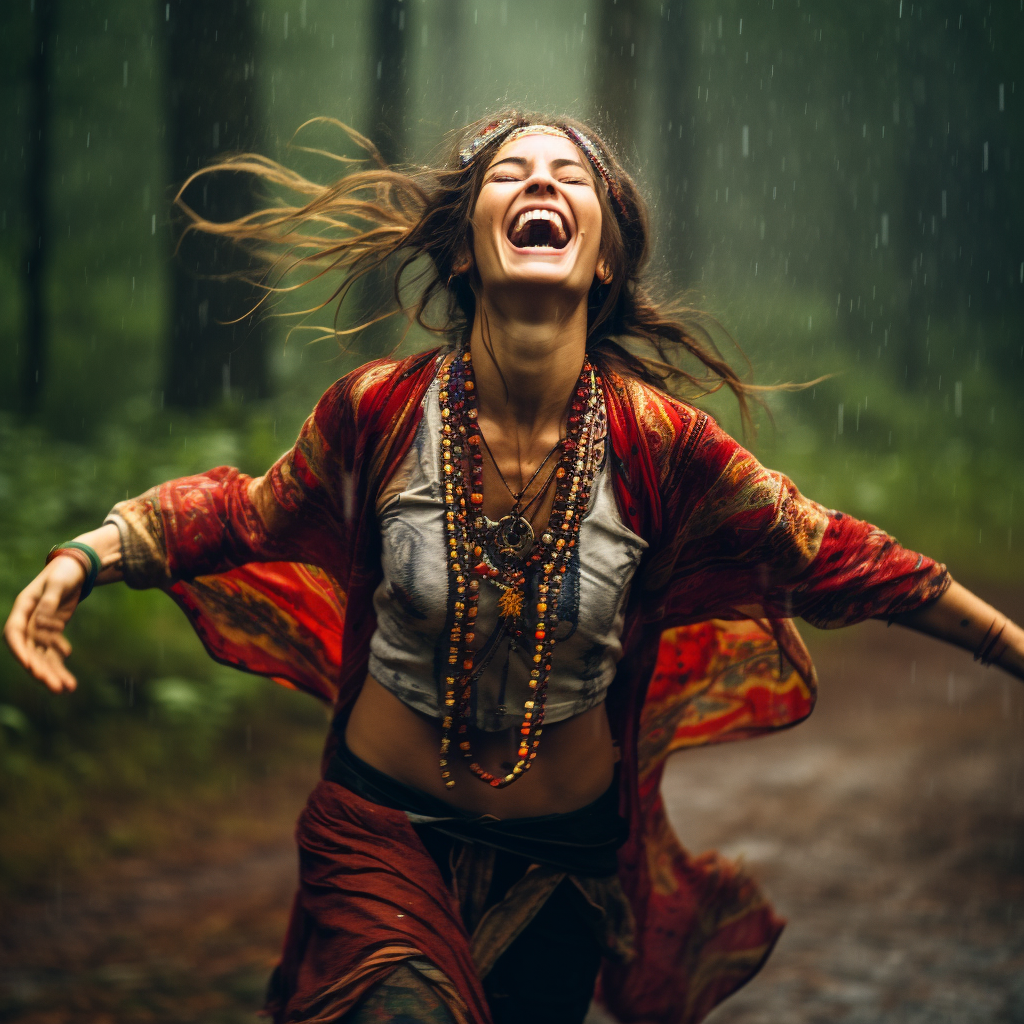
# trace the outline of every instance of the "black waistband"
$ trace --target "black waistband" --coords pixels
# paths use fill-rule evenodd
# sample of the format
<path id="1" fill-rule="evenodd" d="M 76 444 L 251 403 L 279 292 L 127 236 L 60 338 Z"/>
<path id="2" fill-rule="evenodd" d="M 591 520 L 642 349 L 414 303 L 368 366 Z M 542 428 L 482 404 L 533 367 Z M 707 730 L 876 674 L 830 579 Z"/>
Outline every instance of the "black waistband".
<path id="1" fill-rule="evenodd" d="M 581 876 L 602 877 L 614 874 L 617 869 L 616 851 L 625 843 L 628 832 L 626 823 L 618 814 L 618 781 L 592 803 L 572 812 L 524 818 L 497 819 L 491 816 L 479 816 L 394 779 L 355 756 L 342 742 L 328 763 L 324 778 L 339 784 L 371 802 L 405 812 L 415 825 L 428 827 L 451 837 L 480 844 L 510 853 Z"/>

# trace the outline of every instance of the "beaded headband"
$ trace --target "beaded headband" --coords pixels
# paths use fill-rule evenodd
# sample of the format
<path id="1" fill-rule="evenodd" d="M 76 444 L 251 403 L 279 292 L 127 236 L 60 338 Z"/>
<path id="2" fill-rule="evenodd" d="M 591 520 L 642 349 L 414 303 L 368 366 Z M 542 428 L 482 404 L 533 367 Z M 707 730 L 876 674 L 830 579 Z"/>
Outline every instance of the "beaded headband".
<path id="1" fill-rule="evenodd" d="M 507 144 L 527 135 L 545 135 L 567 139 L 571 141 L 567 133 L 559 128 L 543 124 L 527 124 L 513 130 L 503 142 L 503 144 Z"/>
<path id="2" fill-rule="evenodd" d="M 586 156 L 605 184 L 606 190 L 624 221 L 628 219 L 628 213 L 620 185 L 608 167 L 598 147 L 585 134 L 570 126 L 563 128 L 541 124 L 529 124 L 515 118 L 503 118 L 484 127 L 459 153 L 459 162 L 462 167 L 468 166 L 484 148 L 498 142 L 507 142 L 531 134 L 542 134 L 565 138 L 574 143 Z"/>

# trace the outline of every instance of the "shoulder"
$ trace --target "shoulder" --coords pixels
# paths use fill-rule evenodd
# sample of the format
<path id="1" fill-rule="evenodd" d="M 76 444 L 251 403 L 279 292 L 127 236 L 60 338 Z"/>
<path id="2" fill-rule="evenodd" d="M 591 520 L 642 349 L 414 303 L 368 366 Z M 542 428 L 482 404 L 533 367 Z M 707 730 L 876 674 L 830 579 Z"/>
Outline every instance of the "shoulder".
<path id="1" fill-rule="evenodd" d="M 330 437 L 345 429 L 365 429 L 377 423 L 386 423 L 399 418 L 411 400 L 418 401 L 435 374 L 438 350 L 434 349 L 401 360 L 379 359 L 362 364 L 335 382 L 321 398 L 314 413 L 316 424 L 323 435 Z"/>
<path id="2" fill-rule="evenodd" d="M 680 462 L 688 463 L 705 433 L 712 427 L 712 433 L 720 433 L 708 414 L 634 376 L 607 369 L 603 374 L 610 427 L 614 446 L 624 458 L 634 460 L 639 457 L 648 460 L 657 479 L 662 482 L 671 474 L 682 469 Z"/>
<path id="3" fill-rule="evenodd" d="M 762 466 L 753 454 L 726 432 L 709 414 L 637 378 L 626 374 L 608 373 L 606 391 L 613 444 L 622 459 L 630 487 L 636 492 L 638 484 L 654 485 L 661 498 L 665 522 L 685 518 L 703 522 L 702 530 L 710 529 L 710 523 L 732 518 L 736 514 L 778 508 L 784 492 L 784 478 Z"/>

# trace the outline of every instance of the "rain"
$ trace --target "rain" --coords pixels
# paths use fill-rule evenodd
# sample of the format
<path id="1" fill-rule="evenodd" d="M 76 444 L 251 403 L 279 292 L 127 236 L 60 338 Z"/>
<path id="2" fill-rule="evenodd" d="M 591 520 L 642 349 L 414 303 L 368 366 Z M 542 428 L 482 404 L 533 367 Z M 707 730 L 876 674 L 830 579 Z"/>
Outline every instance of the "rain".
<path id="1" fill-rule="evenodd" d="M 823 3 L 806 0 L 135 0 L 9 0 L 0 19 L 0 527 L 0 602 L 5 612 L 56 542 L 99 524 L 114 502 L 170 479 L 229 464 L 256 476 L 275 462 L 333 380 L 369 359 L 435 345 L 428 332 L 389 321 L 335 340 L 333 310 L 302 314 L 336 287 L 261 304 L 251 254 L 182 233 L 171 203 L 188 176 L 224 152 L 255 151 L 326 183 L 346 168 L 326 155 L 360 156 L 331 118 L 366 135 L 389 165 L 436 163 L 458 128 L 505 105 L 590 119 L 609 138 L 650 205 L 652 292 L 706 315 L 720 352 L 766 391 L 751 434 L 726 393 L 694 399 L 763 461 L 823 505 L 872 522 L 910 548 L 929 554 L 1018 621 L 1024 616 L 1024 74 L 1024 1 Z M 97 591 L 69 629 L 80 686 L 73 698 L 55 702 L 0 652 L 0 814 L 10 825 L 0 830 L 0 1006 L 7 1020 L 119 1020 L 240 1019 L 260 1008 L 267 965 L 276 957 L 294 876 L 293 821 L 317 775 L 324 715 L 304 697 L 212 662 L 166 595 L 111 587 Z M 820 708 L 805 726 L 772 738 L 673 756 L 664 787 L 668 813 L 685 847 L 741 858 L 791 924 L 762 974 L 711 1015 L 716 1024 L 825 1020 L 1024 1021 L 1024 697 L 1018 684 L 937 645 L 876 621 L 833 636 L 806 628 L 821 682 Z M 277 196 L 226 175 L 188 186 L 186 201 L 210 219 L 238 219 Z M 341 329 L 388 295 L 386 282 L 372 278 L 338 316 Z"/>

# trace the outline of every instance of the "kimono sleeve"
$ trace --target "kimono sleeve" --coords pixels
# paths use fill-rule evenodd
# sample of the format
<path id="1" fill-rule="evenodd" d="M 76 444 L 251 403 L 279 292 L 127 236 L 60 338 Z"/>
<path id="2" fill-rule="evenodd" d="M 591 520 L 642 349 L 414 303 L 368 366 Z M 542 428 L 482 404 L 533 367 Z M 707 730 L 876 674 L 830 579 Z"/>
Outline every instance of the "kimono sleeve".
<path id="1" fill-rule="evenodd" d="M 950 582 L 946 567 L 925 556 L 906 549 L 881 529 L 806 498 L 786 475 L 767 469 L 708 418 L 695 442 L 689 459 L 680 461 L 665 481 L 663 497 L 667 538 L 653 568 L 656 585 L 665 588 L 665 616 L 676 622 L 693 622 L 711 618 L 788 618 L 798 616 L 821 628 L 845 626 L 870 617 L 889 617 L 914 609 L 940 596 Z"/>
<path id="2" fill-rule="evenodd" d="M 226 571 L 251 562 L 298 562 L 337 571 L 344 556 L 344 538 L 352 517 L 351 475 L 352 397 L 345 377 L 326 392 L 303 427 L 296 442 L 263 476 L 253 478 L 232 467 L 219 467 L 199 475 L 180 478 L 157 485 L 136 498 L 117 503 L 108 517 L 121 532 L 124 580 L 134 588 L 164 586 Z"/>

